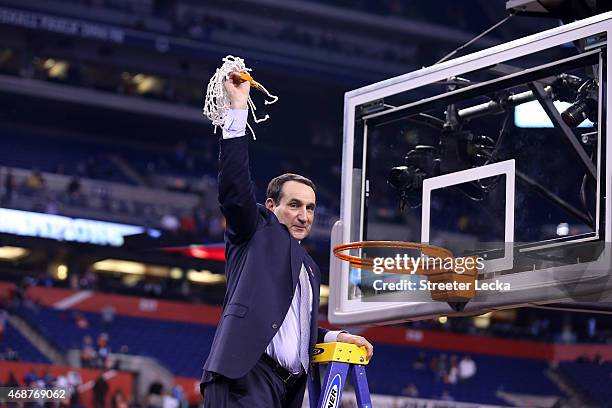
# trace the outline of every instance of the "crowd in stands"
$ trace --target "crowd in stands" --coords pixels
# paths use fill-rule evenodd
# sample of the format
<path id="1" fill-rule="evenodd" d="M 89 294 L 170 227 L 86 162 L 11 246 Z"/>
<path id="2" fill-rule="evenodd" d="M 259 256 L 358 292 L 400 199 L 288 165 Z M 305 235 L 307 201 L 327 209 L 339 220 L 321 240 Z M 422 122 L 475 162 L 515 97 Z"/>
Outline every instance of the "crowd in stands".
<path id="1" fill-rule="evenodd" d="M 440 381 L 446 384 L 455 384 L 462 382 L 469 381 L 476 373 L 477 369 L 476 364 L 468 354 L 459 359 L 457 355 L 451 355 L 450 357 L 446 354 L 441 354 L 437 356 L 433 356 L 427 361 L 425 352 L 420 352 L 411 366 L 416 370 L 429 370 L 434 374 L 436 381 Z"/>
<path id="2" fill-rule="evenodd" d="M 104 0 L 94 0 L 90 1 L 72 0 L 78 2 L 88 4 L 97 7 L 120 11 L 145 18 L 150 17 L 161 18 L 169 22 L 173 29 L 175 35 L 203 41 L 211 41 L 211 36 L 215 31 L 230 32 L 240 35 L 245 35 L 282 42 L 292 46 L 303 46 L 345 55 L 353 56 L 381 58 L 388 61 L 403 63 L 410 63 L 411 56 L 397 51 L 402 48 L 389 46 L 384 49 L 372 49 L 368 47 L 360 47 L 356 40 L 351 41 L 328 30 L 320 32 L 297 27 L 293 24 L 288 24 L 275 27 L 268 24 L 260 24 L 255 20 L 251 20 L 249 24 L 241 24 L 225 16 L 207 13 L 205 9 L 189 3 L 177 1 L 170 2 L 135 0 L 128 1 Z M 376 1 L 376 6 L 368 7 L 358 4 L 351 5 L 337 4 L 359 11 L 371 12 L 370 8 L 378 14 L 384 14 L 379 10 L 388 10 L 396 15 L 410 17 L 409 13 L 398 13 L 405 8 L 390 5 L 379 7 Z M 134 28 L 143 28 L 143 23 L 135 19 Z M 412 16 L 420 15 L 413 12 Z"/>
<path id="3" fill-rule="evenodd" d="M 471 23 L 482 24 L 477 17 L 463 13 L 458 15 L 453 11 L 445 11 L 435 7 L 425 7 L 406 0 L 388 0 L 373 2 L 365 0 L 306 0 L 312 3 L 326 4 L 337 7 L 379 15 L 404 17 L 427 21 L 436 21 L 447 24 L 454 24 L 464 27 L 474 25 Z M 158 0 L 63 0 L 65 1 L 130 13 L 145 17 L 156 17 L 171 18 L 175 13 L 174 6 L 182 2 L 176 1 L 171 2 Z M 457 4 L 457 8 L 462 8 L 466 4 L 470 5 L 469 1 L 452 2 Z"/>
<path id="4" fill-rule="evenodd" d="M 452 386 L 470 381 L 476 375 L 477 369 L 476 364 L 469 355 L 464 355 L 461 359 L 456 355 L 441 354 L 433 355 L 428 359 L 425 351 L 420 351 L 412 364 L 412 369 L 430 373 L 436 381 L 447 385 Z M 413 383 L 408 383 L 402 390 L 402 395 L 415 398 L 419 398 L 419 388 Z M 451 389 L 444 389 L 442 394 L 438 397 L 442 400 L 453 400 Z"/>
<path id="5" fill-rule="evenodd" d="M 110 353 L 111 351 L 109 343 L 109 337 L 106 332 L 102 332 L 97 337 L 95 345 L 91 336 L 85 336 L 83 339 L 83 343 L 80 355 L 81 365 L 82 367 L 91 368 L 110 368 L 111 366 Z M 127 351 L 126 349 L 121 351 Z"/>
<path id="6" fill-rule="evenodd" d="M 491 401 L 496 388 L 490 388 L 492 384 L 512 386 L 512 389 L 520 389 L 515 370 L 504 366 L 511 363 L 518 367 L 524 363 L 534 371 L 529 375 L 539 378 L 543 374 L 539 371 L 544 365 L 537 362 L 512 362 L 512 359 L 500 357 L 489 357 L 478 354 L 473 360 L 459 353 L 455 356 L 431 349 L 423 350 L 424 354 L 417 355 L 420 349 L 379 344 L 378 358 L 369 366 L 368 375 L 373 392 L 393 395 L 420 396 L 418 397 L 465 401 L 480 401 L 475 393 L 481 381 L 488 380 L 488 397 L 481 402 Z M 130 346 L 134 355 L 153 356 L 176 375 L 195 377 L 200 370 L 200 363 L 193 361 L 193 355 L 212 340 L 214 330 L 205 326 L 191 327 L 191 325 L 120 316 L 112 324 L 111 330 L 115 344 L 120 344 L 124 341 L 131 341 Z M 95 333 L 102 324 L 102 313 L 83 312 L 83 316 L 66 311 L 55 310 L 43 307 L 37 321 L 42 323 L 50 339 L 54 339 L 67 348 L 83 339 L 83 333 Z M 150 399 L 155 401 L 164 400 L 164 393 L 150 392 Z M 390 369 L 397 374 L 391 379 L 387 374 Z M 495 380 L 491 374 L 497 370 L 499 377 Z M 179 354 L 175 353 L 178 346 L 183 352 Z M 95 348 L 93 337 L 89 347 Z M 413 384 L 406 385 L 405 381 L 409 381 Z M 136 327 L 137 333 L 130 329 Z M 108 346 L 103 341 L 101 346 Z M 169 348 L 165 343 L 172 343 Z M 138 345 L 143 349 L 136 350 Z M 190 369 L 181 372 L 185 367 Z M 86 328 L 81 329 L 76 324 Z"/>
<path id="7" fill-rule="evenodd" d="M 179 141 L 167 152 L 153 155 L 143 145 L 142 150 L 118 148 L 111 139 L 104 143 L 83 140 L 76 143 L 68 139 L 53 139 L 40 135 L 19 133 L 10 151 L 0 154 L 0 161 L 7 166 L 0 170 L 0 206 L 63 215 L 83 214 L 84 219 L 98 213 L 99 219 L 120 222 L 129 218 L 129 223 L 161 229 L 173 236 L 190 237 L 193 243 L 222 242 L 225 225 L 216 200 L 215 164 L 217 148 L 215 138 L 202 138 L 206 140 Z M 340 181 L 339 167 L 330 165 L 331 171 L 302 159 L 295 163 L 289 156 L 278 163 L 278 169 L 267 169 L 275 163 L 273 154 L 254 155 L 254 165 L 269 170 L 257 179 L 259 194 L 266 188 L 268 175 L 286 172 L 301 172 L 320 182 L 317 222 L 337 216 L 339 202 L 335 191 Z M 162 191 L 169 190 L 190 194 L 196 202 L 188 206 L 180 202 L 159 204 L 141 200 L 136 189 L 131 197 L 123 185 L 134 185 L 108 157 L 118 156 L 147 182 L 146 187 Z M 335 138 L 319 129 L 312 143 L 321 147 Z M 49 183 L 46 174 L 61 175 Z M 40 151 L 33 152 L 29 144 L 39 145 Z M 121 187 L 122 194 L 118 197 L 116 185 Z M 28 167 L 31 169 L 27 175 L 22 172 Z M 85 179 L 87 183 L 87 190 L 83 187 Z M 92 156 L 89 151 L 99 152 Z M 163 152 L 162 145 L 158 149 Z"/>
<path id="8" fill-rule="evenodd" d="M 128 214 L 133 216 L 133 223 L 156 228 L 160 228 L 170 234 L 178 234 L 193 237 L 195 242 L 221 242 L 225 226 L 223 217 L 202 199 L 191 211 L 172 212 L 167 209 L 150 206 L 144 209 L 127 202 L 118 203 L 107 190 L 101 190 L 99 197 L 85 195 L 82 190 L 80 176 L 72 176 L 67 182 L 63 191 L 54 190 L 47 187 L 45 177 L 39 169 L 33 169 L 28 177 L 23 180 L 17 180 L 12 170 L 8 167 L 3 176 L 3 185 L 0 197 L 1 207 L 14 207 L 17 197 L 27 198 L 30 205 L 23 209 L 50 214 L 63 214 L 66 208 L 108 211 L 118 214 Z M 102 207 L 98 204 L 103 196 Z"/>
<path id="9" fill-rule="evenodd" d="M 575 362 L 562 362 L 557 368 L 558 372 L 565 377 L 568 382 L 583 398 L 590 406 L 605 407 L 609 407 L 612 400 L 612 389 L 609 384 L 612 378 L 612 362 L 608 361 L 603 361 L 600 356 L 596 356 L 592 359 L 583 356 Z"/>
<path id="10" fill-rule="evenodd" d="M 76 0 L 85 4 L 94 6 L 103 7 L 120 11 L 131 13 L 142 16 L 151 16 L 161 12 L 161 1 L 149 0 Z"/>
<path id="11" fill-rule="evenodd" d="M 119 388 L 110 396 L 105 372 L 112 369 L 121 369 L 120 360 L 116 359 L 113 365 L 110 358 L 111 348 L 108 332 L 112 327 L 115 316 L 114 306 L 108 305 L 102 309 L 99 321 L 97 321 L 99 333 L 95 339 L 88 335 L 84 336 L 80 353 L 81 368 L 103 369 L 100 375 L 92 384 L 83 386 L 78 370 L 72 370 L 62 375 L 54 376 L 47 372 L 38 372 L 33 368 L 23 379 L 19 379 L 12 373 L 0 373 L 0 386 L 15 387 L 19 386 L 37 388 L 63 388 L 68 390 L 68 399 L 63 406 L 71 408 L 80 408 L 84 405 L 80 394 L 92 388 L 93 407 L 134 408 L 187 408 L 186 394 L 179 384 L 167 391 L 160 383 L 152 384 L 144 400 L 138 401 L 131 395 L 127 395 Z M 0 361 L 13 362 L 22 361 L 18 351 L 4 341 L 4 337 L 9 311 L 25 316 L 29 313 L 37 314 L 38 302 L 30 298 L 27 293 L 27 288 L 35 282 L 31 279 L 26 279 L 8 293 L 0 293 Z M 91 324 L 84 313 L 76 311 L 71 313 L 72 323 L 76 328 L 86 331 L 91 328 Z M 129 350 L 123 345 L 114 352 L 127 354 Z M 28 405 L 36 408 L 40 405 Z"/>
<path id="12" fill-rule="evenodd" d="M 26 387 L 34 389 L 59 389 L 66 390 L 66 398 L 59 403 L 41 402 L 31 401 L 27 406 L 31 408 L 53 407 L 78 408 L 91 405 L 85 400 L 84 393 L 91 388 L 91 401 L 94 408 L 186 408 L 190 406 L 187 400 L 185 391 L 178 383 L 168 390 L 159 382 L 152 382 L 141 402 L 133 395 L 128 395 L 122 388 L 116 388 L 112 393 L 108 380 L 108 371 L 104 371 L 90 384 L 84 383 L 78 370 L 71 370 L 56 376 L 52 375 L 49 371 L 39 371 L 32 369 L 22 378 L 17 378 L 14 372 L 0 373 L 0 386 L 13 388 L 20 387 Z M 21 405 L 8 403 L 7 407 L 16 408 Z"/>
<path id="13" fill-rule="evenodd" d="M 376 15 L 408 18 L 412 20 L 432 22 L 446 26 L 475 30 L 482 27 L 487 20 L 484 16 L 475 10 L 470 13 L 465 12 L 473 4 L 468 0 L 456 1 L 445 3 L 445 7 L 442 9 L 438 7 L 428 7 L 414 2 L 403 0 L 388 0 L 373 2 L 365 0 L 308 0 L 309 2 L 327 4 L 332 6 L 344 8 Z"/>
<path id="14" fill-rule="evenodd" d="M 154 382 L 150 384 L 145 400 L 146 408 L 172 408 L 187 407 L 187 402 L 185 392 L 180 385 L 174 385 L 170 390 L 164 389 L 164 385 L 159 382 Z"/>
<path id="15" fill-rule="evenodd" d="M 296 47 L 306 47 L 341 55 L 365 58 L 372 58 L 386 61 L 409 64 L 413 56 L 409 53 L 399 52 L 399 47 L 388 46 L 383 48 L 360 47 L 356 39 L 343 38 L 329 31 L 321 31 L 299 27 L 292 23 L 283 25 L 277 28 L 271 29 L 265 26 L 251 25 L 243 25 L 217 15 L 206 14 L 204 10 L 197 8 L 184 9 L 175 22 L 175 27 L 178 34 L 197 40 L 210 40 L 211 35 L 216 31 L 229 32 L 236 34 L 277 41 Z"/>
<path id="16" fill-rule="evenodd" d="M 527 309 L 518 309 L 515 319 L 498 319 L 493 315 L 487 327 L 478 327 L 472 318 L 466 317 L 455 317 L 442 322 L 436 319 L 417 321 L 405 324 L 408 328 L 441 331 L 474 335 L 492 335 L 498 337 L 571 344 L 576 343 L 590 343 L 609 344 L 612 332 L 608 328 L 610 320 L 604 315 L 593 314 L 576 317 L 568 313 L 558 314 Z"/>
<path id="17" fill-rule="evenodd" d="M 503 338 L 524 339 L 560 343 L 591 343 L 606 344 L 610 343 L 609 320 L 605 315 L 583 315 L 574 319 L 570 313 L 559 314 L 543 311 L 536 311 L 528 309 L 519 309 L 515 317 L 509 320 L 492 317 L 487 327 L 478 327 L 471 317 L 456 317 L 442 322 L 437 319 L 424 320 L 406 323 L 406 328 L 417 330 L 422 329 L 480 336 L 495 336 Z M 214 300 L 210 291 L 200 292 L 199 288 L 186 282 L 183 286 L 175 280 L 155 277 L 144 278 L 135 286 L 127 287 L 111 275 L 94 272 L 91 268 L 84 271 L 72 271 L 68 280 L 74 289 L 93 290 L 157 298 L 178 300 L 199 303 L 207 299 L 212 305 L 221 302 L 221 298 Z M 17 310 L 21 308 L 36 311 L 39 307 L 38 299 L 30 299 L 27 295 L 27 288 L 33 285 L 52 286 L 64 286 L 63 282 L 55 281 L 47 274 L 44 279 L 27 277 L 19 281 L 15 289 L 10 293 L 0 297 L 5 309 Z M 114 319 L 114 308 L 108 304 L 101 313 L 100 333 L 107 333 Z M 71 317 L 77 327 L 88 328 L 89 323 L 84 315 L 77 313 Z M 99 344 L 97 337 L 94 343 Z M 0 330 L 2 321 L 0 314 Z"/>
<path id="18" fill-rule="evenodd" d="M 83 406 L 79 396 L 79 388 L 82 384 L 82 380 L 80 374 L 75 370 L 70 370 L 63 374 L 54 377 L 49 371 L 38 372 L 32 368 L 22 379 L 18 378 L 13 372 L 4 373 L 0 373 L 0 386 L 14 388 L 19 387 L 35 389 L 61 389 L 66 390 L 66 398 L 62 402 L 62 406 L 73 408 L 79 408 Z M 50 405 L 45 404 L 41 401 L 34 401 L 27 404 L 28 407 L 37 408 L 46 407 Z M 15 403 L 8 403 L 7 407 L 14 408 L 21 406 Z"/>
<path id="19" fill-rule="evenodd" d="M 32 299 L 28 294 L 28 289 L 36 284 L 41 283 L 36 279 L 28 276 L 22 278 L 10 289 L 4 293 L 0 292 L 0 310 L 4 310 L 12 313 L 19 309 L 24 308 L 31 310 L 35 310 L 38 306 L 38 300 Z"/>
<path id="20" fill-rule="evenodd" d="M 20 361 L 21 359 L 18 352 L 11 347 L 7 346 L 4 351 L 5 352 L 0 354 L 0 361 Z M 0 344 L 2 343 L 1 341 Z"/>
<path id="21" fill-rule="evenodd" d="M 380 344 L 378 359 L 371 364 L 368 377 L 372 382 L 372 386 L 378 393 L 398 395 L 415 398 L 432 398 L 444 400 L 468 401 L 472 398 L 477 401 L 475 391 L 483 381 L 492 381 L 493 373 L 499 373 L 499 389 L 518 392 L 521 381 L 515 371 L 523 364 L 530 367 L 532 377 L 543 377 L 547 362 L 531 360 L 520 361 L 505 357 L 490 356 L 474 353 L 473 357 L 459 352 L 444 352 L 439 350 L 392 346 Z M 84 368 L 109 369 L 121 369 L 116 365 L 110 366 L 105 357 L 111 352 L 120 354 L 149 355 L 153 349 L 161 352 L 159 345 L 147 351 L 132 349 L 132 342 L 129 350 L 120 345 L 128 338 L 137 342 L 153 336 L 152 331 L 158 328 L 160 337 L 165 333 L 181 333 L 183 325 L 167 326 L 161 321 L 149 321 L 137 322 L 138 319 L 122 316 L 117 316 L 112 306 L 101 307 L 100 313 L 73 311 L 64 311 L 41 307 L 40 313 L 34 321 L 45 322 L 56 327 L 49 334 L 58 336 L 72 332 L 70 340 L 61 340 L 65 347 L 72 348 L 69 344 L 80 345 L 81 364 Z M 148 406 L 164 408 L 180 400 L 181 389 L 162 390 L 156 385 L 149 390 L 147 399 L 139 402 Z M 117 399 L 117 404 L 131 403 L 133 397 L 108 391 L 102 378 L 96 388 L 102 394 L 106 388 L 105 398 Z M 203 326 L 195 329 L 202 336 L 190 346 L 201 347 L 204 339 L 212 340 L 212 331 L 205 331 Z M 593 361 L 583 357 L 576 364 L 607 368 L 600 358 Z M 397 370 L 398 376 L 392 380 L 380 374 L 388 369 Z M 123 330 L 136 326 L 143 337 L 135 339 L 136 334 Z M 22 294 L 22 305 L 37 303 Z M 160 362 L 171 367 L 173 360 L 163 360 L 160 355 Z M 490 388 L 490 399 L 494 396 L 495 388 Z M 552 392 L 547 387 L 541 395 Z M 182 335 L 186 338 L 196 336 Z M 107 334 L 112 333 L 113 339 Z"/>
<path id="22" fill-rule="evenodd" d="M 0 305 L 0 343 L 1 345 L 4 340 L 4 339 L 6 327 L 8 316 L 8 312 L 5 308 L 5 305 L 1 304 Z"/>
<path id="23" fill-rule="evenodd" d="M 223 13 L 212 13 L 209 7 L 203 7 L 193 3 L 174 1 L 172 2 L 152 2 L 150 7 L 128 6 L 118 8 L 128 13 L 133 13 L 133 9 L 151 9 L 150 15 L 154 15 L 165 20 L 178 37 L 185 37 L 199 41 L 214 42 L 227 35 L 244 36 L 258 40 L 265 49 L 266 42 L 271 41 L 288 49 L 301 51 L 302 58 L 307 59 L 317 57 L 322 52 L 332 56 L 358 58 L 367 63 L 378 60 L 382 66 L 394 64 L 398 75 L 405 72 L 402 67 L 413 67 L 414 59 L 414 46 L 407 47 L 403 37 L 380 39 L 363 47 L 365 37 L 355 36 L 354 32 L 341 35 L 332 30 L 289 22 L 281 23 L 279 19 L 271 19 L 262 23 L 258 18 L 250 20 L 246 14 L 239 15 L 238 20 Z M 17 63 L 21 67 L 10 70 L 17 75 L 87 87 L 107 90 L 122 94 L 144 96 L 150 98 L 202 106 L 202 93 L 193 90 L 201 88 L 202 84 L 186 78 L 172 78 L 153 72 L 145 74 L 157 84 L 146 91 L 136 92 L 132 78 L 139 73 L 124 75 L 126 71 L 76 60 L 63 61 L 68 65 L 65 75 L 47 76 L 47 70 L 40 67 L 45 65 L 45 60 L 42 56 L 37 59 L 38 63 L 29 64 L 25 60 Z M 118 9 L 114 4 L 104 1 L 85 2 L 73 0 L 78 3 L 92 3 L 96 7 Z M 209 77 L 215 70 L 215 65 L 205 69 L 199 68 L 197 74 Z M 186 61 L 183 65 L 188 77 L 194 76 L 195 72 L 190 72 L 190 63 Z M 91 72 L 104 72 L 103 78 L 98 78 Z M 0 72 L 4 69 L 0 61 Z M 378 76 L 372 80 L 383 79 Z M 139 26 L 137 21 L 133 24 Z"/>

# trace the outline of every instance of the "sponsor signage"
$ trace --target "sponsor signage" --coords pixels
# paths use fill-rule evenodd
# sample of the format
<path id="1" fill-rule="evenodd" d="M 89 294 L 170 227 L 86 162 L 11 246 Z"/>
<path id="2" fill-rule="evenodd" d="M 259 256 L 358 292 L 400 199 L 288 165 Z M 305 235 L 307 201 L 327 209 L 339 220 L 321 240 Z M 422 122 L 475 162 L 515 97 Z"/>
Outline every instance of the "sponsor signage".
<path id="1" fill-rule="evenodd" d="M 189 54 L 195 57 L 201 56 L 203 51 L 210 51 L 210 45 L 184 39 L 174 38 L 147 32 L 105 24 L 58 16 L 5 7 L 0 7 L 0 24 L 15 26 L 33 30 L 42 30 L 72 36 L 118 44 L 123 44 L 155 50 L 160 53 L 173 53 L 179 55 Z M 219 51 L 215 49 L 213 53 Z"/>
<path id="2" fill-rule="evenodd" d="M 0 23 L 33 29 L 37 29 L 49 31 L 67 35 L 71 35 L 118 43 L 124 43 L 125 31 L 115 27 L 73 19 L 26 11 L 0 7 Z"/>
<path id="3" fill-rule="evenodd" d="M 323 407 L 326 408 L 337 408 L 339 404 L 340 394 L 341 390 L 342 382 L 340 374 L 336 374 L 331 381 L 327 388 L 327 392 L 324 400 Z"/>
<path id="4" fill-rule="evenodd" d="M 145 228 L 138 226 L 93 220 L 73 218 L 63 216 L 0 208 L 0 233 L 14 234 L 14 235 L 34 237 L 73 242 L 118 247 L 124 245 L 124 237 L 144 232 Z"/>
<path id="5" fill-rule="evenodd" d="M 323 353 L 324 352 L 324 348 L 320 347 L 315 347 L 313 352 L 313 356 L 315 356 Z"/>

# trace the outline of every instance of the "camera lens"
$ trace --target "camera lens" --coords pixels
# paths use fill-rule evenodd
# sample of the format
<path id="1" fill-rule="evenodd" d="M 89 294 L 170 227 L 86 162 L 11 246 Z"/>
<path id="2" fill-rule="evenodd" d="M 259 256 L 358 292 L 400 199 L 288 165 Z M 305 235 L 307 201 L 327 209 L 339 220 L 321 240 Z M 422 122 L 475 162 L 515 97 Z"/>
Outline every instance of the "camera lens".
<path id="1" fill-rule="evenodd" d="M 388 176 L 387 182 L 394 188 L 398 190 L 402 190 L 412 185 L 414 177 L 414 171 L 412 167 L 402 166 L 398 166 L 392 168 Z"/>
<path id="2" fill-rule="evenodd" d="M 590 108 L 585 100 L 580 100 L 573 104 L 568 108 L 561 114 L 563 121 L 569 126 L 573 128 L 578 126 L 585 120 L 587 119 L 587 110 Z"/>

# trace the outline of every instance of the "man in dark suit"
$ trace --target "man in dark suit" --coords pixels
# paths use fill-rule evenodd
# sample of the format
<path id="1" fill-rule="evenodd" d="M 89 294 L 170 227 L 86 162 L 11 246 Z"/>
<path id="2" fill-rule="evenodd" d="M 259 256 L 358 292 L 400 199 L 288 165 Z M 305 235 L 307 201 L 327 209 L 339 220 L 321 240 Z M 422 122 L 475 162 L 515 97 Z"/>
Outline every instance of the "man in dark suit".
<path id="1" fill-rule="evenodd" d="M 220 149 L 218 185 L 221 208 L 227 222 L 226 235 L 226 267 L 227 289 L 223 305 L 223 312 L 204 369 L 201 386 L 206 408 L 237 407 L 296 408 L 302 405 L 310 359 L 314 344 L 320 342 L 340 341 L 367 347 L 369 360 L 373 352 L 372 346 L 365 338 L 340 331 L 330 331 L 317 327 L 319 300 L 320 270 L 300 243 L 308 236 L 313 223 L 316 204 L 315 186 L 309 179 L 295 174 L 284 174 L 272 180 L 268 186 L 265 206 L 257 205 L 250 173 L 248 151 L 249 138 L 245 136 L 249 82 L 242 82 L 235 72 L 224 85 L 232 105 L 224 125 Z"/>

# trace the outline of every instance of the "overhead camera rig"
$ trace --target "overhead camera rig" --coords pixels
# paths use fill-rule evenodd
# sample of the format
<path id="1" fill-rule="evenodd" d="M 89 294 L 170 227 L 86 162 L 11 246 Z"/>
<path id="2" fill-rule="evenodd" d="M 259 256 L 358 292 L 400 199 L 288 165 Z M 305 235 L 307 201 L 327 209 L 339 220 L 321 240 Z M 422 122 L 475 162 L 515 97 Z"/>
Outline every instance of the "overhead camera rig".
<path id="1" fill-rule="evenodd" d="M 440 131 L 437 143 L 418 145 L 406 154 L 403 164 L 392 168 L 388 176 L 388 184 L 400 194 L 400 206 L 402 210 L 411 200 L 411 193 L 417 193 L 414 199 L 419 200 L 423 179 L 480 166 L 499 161 L 498 149 L 506 127 L 506 118 L 496 140 L 488 136 L 476 133 L 467 127 L 471 120 L 482 117 L 507 113 L 516 106 L 531 101 L 538 100 L 557 129 L 561 131 L 580 159 L 587 173 L 594 177 L 595 173 L 594 165 L 577 139 L 573 129 L 587 119 L 596 124 L 597 120 L 598 94 L 598 78 L 582 78 L 563 73 L 543 81 L 532 81 L 529 85 L 530 90 L 518 93 L 513 93 L 499 89 L 493 92 L 493 98 L 487 102 L 460 109 L 454 103 L 447 106 L 444 119 L 421 113 L 417 115 L 406 117 L 409 121 L 423 123 Z M 517 172 L 517 176 L 543 195 L 589 225 L 592 221 L 587 214 L 578 210 L 521 172 Z M 474 200 L 481 200 L 497 185 L 475 182 L 461 187 L 467 195 Z M 450 78 L 446 87 L 449 92 L 473 83 L 459 78 Z M 571 103 L 566 110 L 559 114 L 553 104 L 555 100 Z M 583 138 L 582 143 L 587 144 L 593 141 Z"/>
<path id="2" fill-rule="evenodd" d="M 455 103 L 448 103 L 443 118 L 422 112 L 406 115 L 407 111 L 403 110 L 403 118 L 439 130 L 439 137 L 433 142 L 418 145 L 406 153 L 403 164 L 393 167 L 388 174 L 387 183 L 399 193 L 401 210 L 407 205 L 418 206 L 424 179 L 493 163 L 502 159 L 498 156 L 501 139 L 506 131 L 507 116 L 496 139 L 469 129 L 469 122 L 477 118 L 507 113 L 516 106 L 533 101 L 538 101 L 557 130 L 564 135 L 564 140 L 575 153 L 585 172 L 585 178 L 596 179 L 596 167 L 584 148 L 595 143 L 594 131 L 576 136 L 574 129 L 587 119 L 597 125 L 599 79 L 597 69 L 588 70 L 583 77 L 558 72 L 547 78 L 529 78 L 529 73 L 521 75 L 522 69 L 504 64 L 499 64 L 488 69 L 501 77 L 496 85 L 495 80 L 482 84 L 475 84 L 471 81 L 460 77 L 452 77 L 441 83 L 450 95 L 463 88 L 481 85 L 488 88 L 490 101 L 459 109 Z M 567 23 L 612 9 L 612 3 L 593 0 L 509 0 L 506 4 L 507 10 L 513 14 L 532 16 L 544 16 L 558 18 Z M 539 194 L 591 227 L 594 221 L 588 210 L 580 210 L 524 173 L 517 171 L 517 177 Z M 592 58 L 606 42 L 606 38 L 594 37 L 573 42 L 579 54 L 573 58 L 546 65 L 534 70 L 542 74 L 556 65 L 566 65 L 570 68 L 575 68 L 577 59 L 590 59 L 593 67 L 598 63 L 597 58 Z M 496 182 L 485 184 L 479 181 L 458 187 L 472 200 L 481 201 L 496 186 Z M 515 93 L 500 85 L 506 82 L 502 76 L 524 76 L 529 90 Z M 571 105 L 559 114 L 552 101 L 566 102 Z M 384 102 L 370 106 L 375 110 L 384 110 Z M 581 198 L 586 193 L 580 191 Z"/>

